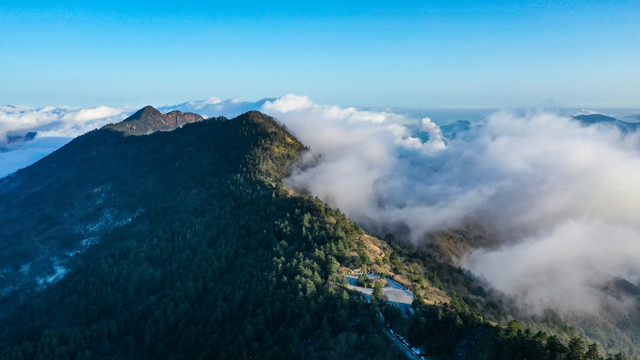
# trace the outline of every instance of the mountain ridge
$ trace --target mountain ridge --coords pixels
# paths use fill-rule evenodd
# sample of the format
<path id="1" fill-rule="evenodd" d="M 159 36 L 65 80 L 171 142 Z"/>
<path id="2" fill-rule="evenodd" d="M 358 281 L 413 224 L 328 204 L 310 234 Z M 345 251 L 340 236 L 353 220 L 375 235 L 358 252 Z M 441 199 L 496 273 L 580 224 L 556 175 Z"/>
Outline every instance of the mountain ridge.
<path id="1" fill-rule="evenodd" d="M 122 358 L 232 358 L 389 359 L 401 357 L 388 338 L 388 325 L 430 356 L 473 359 L 478 352 L 490 357 L 524 351 L 522 346 L 537 346 L 540 354 L 547 354 L 542 346 L 559 340 L 524 332 L 515 321 L 506 327 L 488 322 L 473 305 L 486 292 L 458 267 L 439 261 L 431 249 L 411 251 L 390 239 L 387 243 L 366 234 L 359 226 L 315 197 L 296 193 L 282 184 L 289 164 L 303 154 L 307 148 L 273 118 L 253 110 L 233 119 L 213 118 L 138 137 L 106 127 L 84 134 L 35 164 L 4 179 L 0 188 L 0 287 L 0 359 L 63 358 L 105 359 Z M 343 276 L 357 269 L 370 269 L 393 277 L 416 293 L 415 316 L 408 318 L 379 298 L 370 303 L 346 289 Z M 153 109 L 147 109 L 129 122 L 157 116 Z M 471 288 L 457 297 L 455 290 L 471 283 Z"/>
<path id="2" fill-rule="evenodd" d="M 572 118 L 578 121 L 582 124 L 586 126 L 590 126 L 598 124 L 607 124 L 614 125 L 624 133 L 628 133 L 637 131 L 640 127 L 640 123 L 634 123 L 625 121 L 609 116 L 601 114 L 588 114 L 584 115 L 577 115 Z"/>
<path id="3" fill-rule="evenodd" d="M 147 105 L 119 123 L 105 125 L 102 129 L 109 129 L 122 132 L 128 135 L 132 135 L 136 136 L 145 135 L 158 131 L 170 131 L 181 127 L 187 124 L 197 122 L 204 121 L 203 117 L 197 114 L 189 112 L 186 113 L 176 110 L 163 114 L 152 106 Z"/>
<path id="4" fill-rule="evenodd" d="M 0 211 L 0 230 L 4 244 L 0 254 L 15 260 L 18 253 L 27 258 L 31 249 L 39 249 L 25 267 L 26 260 L 12 265 L 4 273 L 36 275 L 40 256 L 59 258 L 78 248 L 61 266 L 65 269 L 58 278 L 52 265 L 49 273 L 37 273 L 37 277 L 52 280 L 45 286 L 19 294 L 14 291 L 0 299 L 0 359 L 47 358 L 249 358 L 298 358 L 304 354 L 343 359 L 397 358 L 396 350 L 383 336 L 374 309 L 335 285 L 336 257 L 346 257 L 363 231 L 338 212 L 311 198 L 292 194 L 281 183 L 287 164 L 306 148 L 272 118 L 253 111 L 230 120 L 215 118 L 187 125 L 170 132 L 156 132 L 146 136 L 132 136 L 109 129 L 96 130 L 78 138 L 41 161 L 7 178 L 13 189 L 0 194 L 0 203 L 14 206 L 12 217 Z M 125 219 L 96 231 L 95 220 L 114 219 L 118 212 L 127 212 Z M 64 242 L 84 242 L 83 238 L 96 240 L 85 248 L 70 247 Z M 54 178 L 43 188 L 36 187 L 40 180 Z M 366 345 L 364 339 L 376 339 Z"/>

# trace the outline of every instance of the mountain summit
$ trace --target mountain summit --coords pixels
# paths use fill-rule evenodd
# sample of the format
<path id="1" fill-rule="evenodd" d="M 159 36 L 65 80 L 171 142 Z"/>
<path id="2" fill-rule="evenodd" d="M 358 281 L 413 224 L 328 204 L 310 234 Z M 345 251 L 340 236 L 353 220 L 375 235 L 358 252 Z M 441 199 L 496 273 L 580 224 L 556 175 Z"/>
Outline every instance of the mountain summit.
<path id="1" fill-rule="evenodd" d="M 201 116 L 194 113 L 185 113 L 178 111 L 172 111 L 166 114 L 163 114 L 152 106 L 146 106 L 135 113 L 126 119 L 119 123 L 106 125 L 104 128 L 110 129 L 122 132 L 126 134 L 135 136 L 144 135 L 159 131 L 170 131 L 181 127 L 189 123 L 199 122 L 205 119 Z"/>
<path id="2" fill-rule="evenodd" d="M 264 359 L 321 358 L 342 359 L 392 359 L 400 355 L 387 338 L 372 306 L 338 285 L 339 261 L 348 264 L 365 235 L 357 225 L 316 199 L 289 191 L 282 183 L 288 165 L 306 148 L 274 119 L 255 110 L 232 119 L 212 118 L 168 131 L 157 131 L 147 136 L 127 136 L 180 126 L 181 113 L 162 114 L 148 106 L 123 122 L 80 136 L 49 156 L 0 181 L 0 359 L 46 359 L 50 358 L 101 359 L 131 358 L 176 359 L 257 358 Z"/>

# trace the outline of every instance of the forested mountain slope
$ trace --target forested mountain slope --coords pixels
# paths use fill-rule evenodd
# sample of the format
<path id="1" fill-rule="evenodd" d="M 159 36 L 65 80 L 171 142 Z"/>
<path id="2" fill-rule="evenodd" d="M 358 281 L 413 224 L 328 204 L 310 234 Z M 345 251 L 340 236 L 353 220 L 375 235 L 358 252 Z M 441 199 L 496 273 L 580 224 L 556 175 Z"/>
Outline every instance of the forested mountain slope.
<path id="1" fill-rule="evenodd" d="M 3 182 L 3 216 L 13 216 L 2 224 L 3 255 L 7 259 L 45 249 L 57 257 L 85 235 L 77 233 L 90 212 L 101 212 L 100 208 L 112 209 L 111 213 L 128 214 L 127 221 L 105 227 L 95 234 L 95 244 L 67 259 L 64 265 L 70 272 L 44 286 L 10 292 L 4 298 L 0 344 L 3 358 L 300 358 L 385 358 L 399 355 L 386 342 L 374 309 L 327 281 L 337 270 L 336 258 L 346 261 L 362 231 L 338 212 L 309 197 L 291 195 L 280 183 L 286 164 L 305 148 L 271 118 L 252 111 L 233 120 L 211 119 L 168 132 L 159 132 L 145 136 L 126 136 L 105 128 L 82 136 L 42 161 Z M 50 232 L 37 218 L 50 212 Z M 101 202 L 94 201 L 97 189 L 106 189 Z M 77 214 L 56 214 L 74 208 Z M 28 219 L 29 210 L 37 219 Z"/>
<path id="2" fill-rule="evenodd" d="M 288 166 L 306 148 L 272 118 L 258 112 L 249 112 L 234 119 L 216 118 L 184 125 L 174 130 L 135 136 L 108 127 L 83 135 L 34 165 L 0 181 L 0 258 L 3 262 L 0 301 L 0 359 L 112 359 L 133 358 L 173 359 L 246 358 L 275 359 L 380 359 L 405 357 L 388 338 L 382 319 L 433 358 L 511 358 L 546 359 L 579 354 L 583 358 L 600 359 L 582 338 L 566 345 L 556 337 L 528 332 L 515 321 L 503 327 L 489 322 L 472 300 L 484 293 L 462 271 L 428 253 L 412 252 L 396 243 L 383 241 L 365 234 L 360 227 L 316 198 L 296 193 L 281 184 Z M 370 304 L 344 286 L 344 273 L 356 268 L 369 269 L 395 276 L 416 293 L 416 315 L 410 319 L 379 299 Z M 458 297 L 455 287 L 472 289 Z"/>

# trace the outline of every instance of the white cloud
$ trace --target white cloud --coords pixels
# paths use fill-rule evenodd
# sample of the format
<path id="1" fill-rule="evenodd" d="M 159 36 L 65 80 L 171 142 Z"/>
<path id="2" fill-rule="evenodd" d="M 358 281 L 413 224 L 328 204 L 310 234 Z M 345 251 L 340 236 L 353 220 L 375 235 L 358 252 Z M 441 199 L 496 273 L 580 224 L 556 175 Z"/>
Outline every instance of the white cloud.
<path id="1" fill-rule="evenodd" d="M 107 107 L 108 106 L 101 106 L 94 108 L 82 109 L 74 113 L 68 113 L 63 117 L 71 121 L 82 123 L 90 121 L 95 120 L 107 119 L 112 117 L 117 116 L 123 113 L 123 109 Z"/>
<path id="2" fill-rule="evenodd" d="M 24 106 L 0 106 L 0 144 L 6 143 L 7 132 L 22 133 L 29 131 L 38 131 L 40 136 L 55 136 L 74 137 L 111 122 L 120 121 L 132 112 L 132 108 L 114 108 L 103 106 L 92 108 L 46 107 L 42 108 L 36 108 Z"/>
<path id="3" fill-rule="evenodd" d="M 504 245 L 492 250 L 480 250 L 463 259 L 462 264 L 490 282 L 498 289 L 521 300 L 521 304 L 537 310 L 547 307 L 577 310 L 594 310 L 604 294 L 599 290 L 605 283 L 619 277 L 638 283 L 640 270 L 640 170 L 640 138 L 637 134 L 623 135 L 616 128 L 603 126 L 584 127 L 569 118 L 547 113 L 530 113 L 520 116 L 505 112 L 492 114 L 481 126 L 475 126 L 467 136 L 445 145 L 440 128 L 427 118 L 417 126 L 408 125 L 412 121 L 387 112 L 371 112 L 310 103 L 308 99 L 289 96 L 265 104 L 263 110 L 280 119 L 315 153 L 287 181 L 292 186 L 309 191 L 344 211 L 347 215 L 371 229 L 383 230 L 409 228 L 412 241 L 422 241 L 426 233 L 476 222 L 491 228 Z"/>
<path id="4" fill-rule="evenodd" d="M 597 311 L 601 304 L 611 300 L 601 291 L 601 287 L 615 277 L 624 278 L 636 284 L 640 279 L 638 264 L 640 255 L 639 227 L 632 225 L 610 224 L 590 215 L 577 219 L 565 219 L 552 228 L 542 230 L 537 234 L 513 244 L 507 245 L 495 250 L 480 250 L 472 254 L 466 261 L 467 266 L 486 277 L 495 288 L 509 294 L 516 296 L 528 310 L 539 312 L 546 307 L 564 310 Z"/>
<path id="5" fill-rule="evenodd" d="M 204 117 L 211 117 L 224 116 L 228 118 L 232 118 L 245 112 L 252 110 L 258 110 L 268 99 L 264 99 L 253 102 L 242 101 L 238 99 L 228 99 L 224 100 L 216 97 L 211 97 L 204 100 L 198 100 L 170 106 L 164 106 L 157 109 L 164 113 L 174 110 L 178 110 L 184 112 L 191 112 L 196 113 Z"/>
<path id="6" fill-rule="evenodd" d="M 438 127 L 427 119 L 422 122 L 429 129 L 421 135 L 429 136 L 428 142 L 421 139 L 411 125 L 420 132 L 420 123 L 393 113 L 381 111 L 365 111 L 352 108 L 314 104 L 307 97 L 290 95 L 265 103 L 261 110 L 279 119 L 304 143 L 310 146 L 313 154 L 308 156 L 305 163 L 287 181 L 294 187 L 306 190 L 340 208 L 353 218 L 372 226 L 386 226 L 401 219 L 383 218 L 383 212 L 389 217 L 394 211 L 393 201 L 406 201 L 407 197 L 393 199 L 386 185 L 389 181 L 397 180 L 403 173 L 395 173 L 411 158 L 406 155 L 417 154 L 424 155 L 435 154 L 444 149 L 444 143 Z M 322 160 L 318 163 L 318 154 Z"/>
<path id="7" fill-rule="evenodd" d="M 40 137 L 26 143 L 8 145 L 0 148 L 0 177 L 2 177 L 36 162 L 64 145 L 72 139 L 65 137 Z"/>
<path id="8" fill-rule="evenodd" d="M 111 122 L 117 122 L 122 120 L 132 112 L 133 108 L 115 108 L 103 106 L 91 108 L 49 107 L 37 108 L 25 106 L 0 106 L 0 178 L 33 163 L 63 145 L 74 137 L 82 134 Z M 31 141 L 8 144 L 8 135 L 16 136 L 25 134 L 28 132 L 37 132 L 36 138 Z"/>
<path id="9" fill-rule="evenodd" d="M 290 94 L 284 96 L 273 101 L 267 101 L 263 106 L 263 110 L 266 112 L 270 112 L 285 113 L 293 111 L 299 111 L 303 110 L 308 109 L 314 105 L 311 101 L 307 96 L 298 96 Z"/>

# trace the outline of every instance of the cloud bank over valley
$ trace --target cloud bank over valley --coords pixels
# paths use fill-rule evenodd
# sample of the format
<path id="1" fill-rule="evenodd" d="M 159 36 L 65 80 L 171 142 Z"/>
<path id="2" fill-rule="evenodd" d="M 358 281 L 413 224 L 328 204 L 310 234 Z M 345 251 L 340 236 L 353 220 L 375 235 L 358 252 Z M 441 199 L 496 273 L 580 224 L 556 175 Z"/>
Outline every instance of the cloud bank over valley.
<path id="1" fill-rule="evenodd" d="M 293 187 L 306 190 L 344 211 L 347 215 L 371 229 L 408 229 L 411 241 L 422 242 L 426 233 L 478 223 L 492 230 L 500 244 L 497 248 L 476 250 L 460 260 L 462 265 L 488 281 L 495 288 L 518 299 L 523 308 L 539 311 L 549 307 L 562 310 L 595 312 L 603 302 L 614 301 L 601 289 L 612 280 L 624 279 L 634 284 L 640 284 L 640 170 L 640 136 L 636 133 L 624 133 L 612 125 L 587 126 L 574 119 L 549 112 L 496 112 L 449 140 L 443 137 L 443 130 L 427 118 L 413 121 L 389 113 L 360 111 L 355 109 L 314 104 L 305 97 L 288 96 L 264 104 L 263 109 L 281 120 L 312 150 L 305 162 L 288 180 Z"/>
<path id="2" fill-rule="evenodd" d="M 119 122 L 128 116 L 135 109 L 129 108 L 117 108 L 102 106 L 91 108 L 50 107 L 37 108 L 26 106 L 0 106 L 0 178 L 29 165 L 59 148 L 75 137 L 111 122 Z"/>

